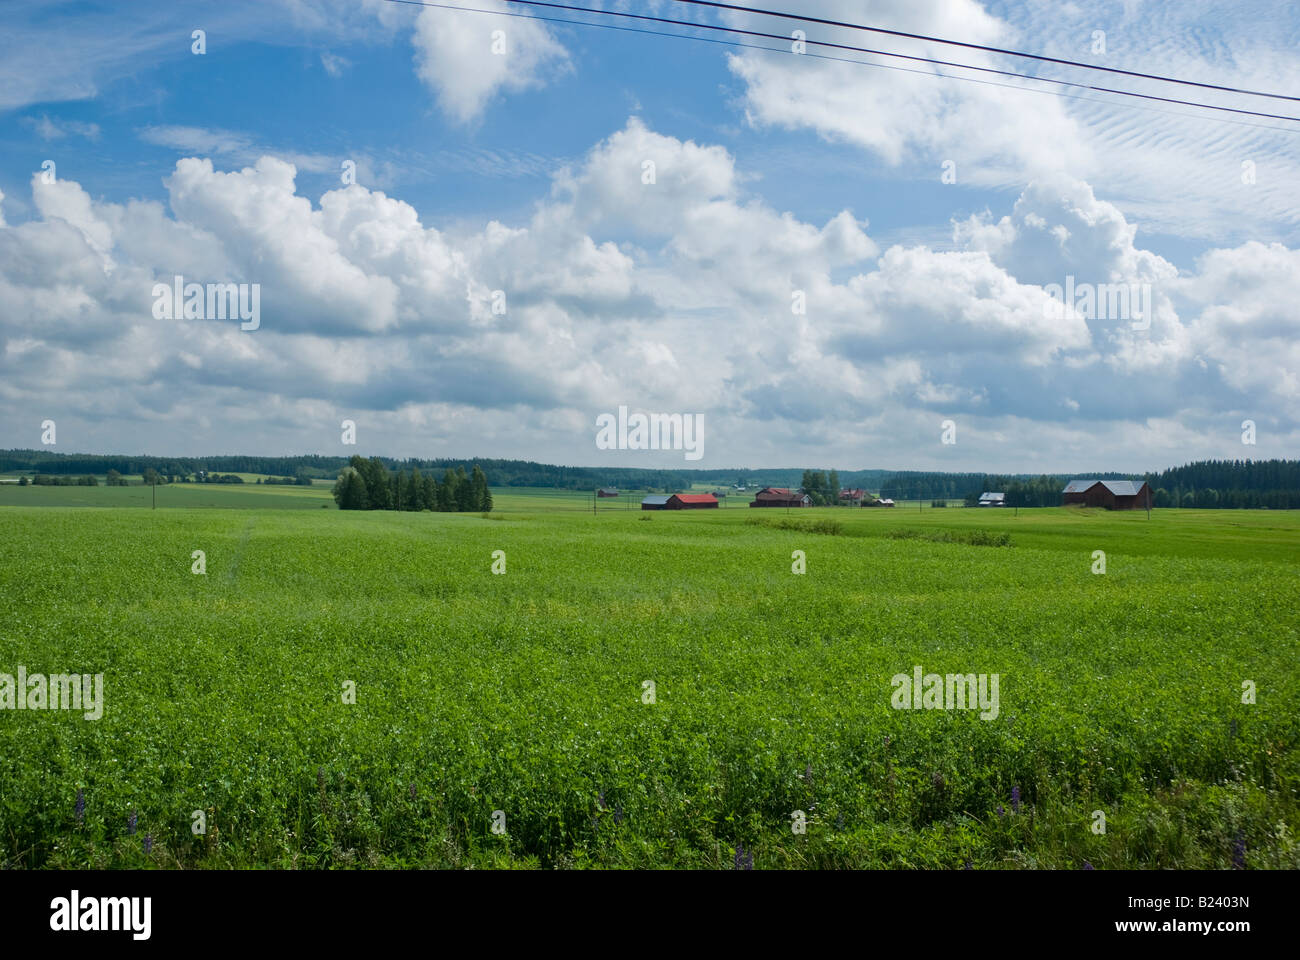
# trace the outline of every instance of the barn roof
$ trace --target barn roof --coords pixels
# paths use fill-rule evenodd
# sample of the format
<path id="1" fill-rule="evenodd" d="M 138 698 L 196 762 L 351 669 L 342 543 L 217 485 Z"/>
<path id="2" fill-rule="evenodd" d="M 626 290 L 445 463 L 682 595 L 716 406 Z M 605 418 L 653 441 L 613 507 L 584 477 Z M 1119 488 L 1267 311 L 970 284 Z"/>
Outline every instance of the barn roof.
<path id="1" fill-rule="evenodd" d="M 667 503 L 669 499 L 669 495 L 651 495 L 645 497 L 641 502 L 648 505 L 663 505 Z"/>
<path id="2" fill-rule="evenodd" d="M 979 499 L 982 501 L 1005 501 L 1005 493 L 1001 492 L 983 492 Z"/>
<path id="3" fill-rule="evenodd" d="M 675 494 L 674 496 L 679 500 L 686 503 L 709 503 L 716 502 L 716 498 L 712 494 L 706 493 L 704 494 Z"/>
<path id="4" fill-rule="evenodd" d="M 1145 481 L 1118 480 L 1072 480 L 1062 493 L 1082 493 L 1099 483 L 1115 496 L 1135 496 L 1139 494 Z"/>
<path id="5" fill-rule="evenodd" d="M 1134 496 L 1139 493 L 1143 483 L 1142 481 L 1118 480 L 1103 480 L 1102 483 L 1111 493 L 1117 496 Z"/>

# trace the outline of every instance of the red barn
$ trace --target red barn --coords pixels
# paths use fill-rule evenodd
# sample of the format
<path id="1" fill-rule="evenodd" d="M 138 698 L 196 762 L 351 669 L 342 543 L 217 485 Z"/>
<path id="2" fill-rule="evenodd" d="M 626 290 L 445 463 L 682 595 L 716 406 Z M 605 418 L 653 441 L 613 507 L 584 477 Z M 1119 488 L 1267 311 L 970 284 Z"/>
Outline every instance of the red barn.
<path id="1" fill-rule="evenodd" d="M 665 509 L 693 509 L 718 508 L 718 500 L 711 494 L 705 494 L 674 494 L 668 498 Z"/>
<path id="2" fill-rule="evenodd" d="M 759 491 L 749 505 L 751 507 L 805 507 L 810 505 L 811 501 L 807 495 L 792 491 L 787 488 L 776 488 L 766 487 Z"/>

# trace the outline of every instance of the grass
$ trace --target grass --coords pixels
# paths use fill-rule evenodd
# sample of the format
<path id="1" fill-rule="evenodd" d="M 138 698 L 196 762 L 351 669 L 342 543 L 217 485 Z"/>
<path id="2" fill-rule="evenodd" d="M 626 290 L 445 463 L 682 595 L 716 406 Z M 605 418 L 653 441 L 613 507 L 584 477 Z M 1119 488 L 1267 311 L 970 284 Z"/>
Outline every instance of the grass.
<path id="1" fill-rule="evenodd" d="M 736 843 L 753 852 L 755 868 L 818 867 L 1141 868 L 1299 868 L 1296 762 L 1300 514 L 1165 510 L 1146 515 L 1070 510 L 807 510 L 748 524 L 757 510 L 643 513 L 556 491 L 498 491 L 493 515 L 323 512 L 327 488 L 160 487 L 158 510 L 0 506 L 0 672 L 103 672 L 106 708 L 99 722 L 62 712 L 0 711 L 0 860 L 17 867 L 730 867 Z M 921 664 L 926 672 L 1000 674 L 1000 715 L 989 722 L 968 711 L 891 709 L 891 677 Z M 0 488 L 3 505 L 37 491 L 72 498 L 138 488 Z M 261 497 L 259 508 L 191 509 L 179 496 Z M 972 549 L 974 539 L 1006 536 L 1010 549 Z M 207 575 L 191 574 L 192 551 L 206 551 Z M 807 575 L 791 574 L 792 551 L 806 552 Z M 506 551 L 507 574 L 492 575 L 493 550 Z M 1107 552 L 1107 574 L 1090 573 L 1096 549 Z M 1256 684 L 1257 703 L 1242 704 L 1242 680 Z M 807 814 L 807 834 L 791 833 L 794 811 Z M 507 834 L 491 832 L 493 811 L 505 812 Z M 1106 813 L 1106 834 L 1092 832 L 1095 810 Z M 190 829 L 196 809 L 207 817 L 203 836 Z"/>

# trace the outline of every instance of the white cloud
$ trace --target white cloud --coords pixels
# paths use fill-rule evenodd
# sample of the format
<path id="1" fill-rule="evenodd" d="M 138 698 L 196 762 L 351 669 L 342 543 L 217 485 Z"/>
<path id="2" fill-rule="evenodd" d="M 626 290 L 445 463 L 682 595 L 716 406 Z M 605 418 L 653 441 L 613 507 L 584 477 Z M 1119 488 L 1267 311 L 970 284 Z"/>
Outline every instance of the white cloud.
<path id="1" fill-rule="evenodd" d="M 53 120 L 47 115 L 43 115 L 38 118 L 30 117 L 24 118 L 24 122 L 34 127 L 38 136 L 47 141 L 63 139 L 71 135 L 80 136 L 93 141 L 100 138 L 100 129 L 97 124 L 71 120 Z"/>
<path id="2" fill-rule="evenodd" d="M 493 99 L 503 92 L 516 92 L 543 85 L 550 76 L 569 67 L 567 51 L 540 22 L 507 14 L 508 5 L 497 0 L 479 0 L 466 6 L 498 12 L 488 15 L 474 12 L 427 8 L 420 12 L 415 25 L 416 64 L 418 76 L 434 90 L 444 113 L 462 124 L 477 120 Z"/>
<path id="3" fill-rule="evenodd" d="M 344 57 L 323 50 L 320 54 L 320 59 L 323 67 L 330 76 L 337 77 L 341 76 L 344 71 L 352 66 L 351 61 Z"/>
<path id="4" fill-rule="evenodd" d="M 359 184 L 328 190 L 314 203 L 299 192 L 294 165 L 269 156 L 241 169 L 222 170 L 210 159 L 182 158 L 166 182 L 169 203 L 103 203 L 76 182 L 31 183 L 38 220 L 0 228 L 0 299 L 11 307 L 0 319 L 0 396 L 14 413 L 0 442 L 30 445 L 20 425 L 62 411 L 73 448 L 103 446 L 93 420 L 111 409 L 113 448 L 183 451 L 331 449 L 340 416 L 360 418 L 368 448 L 397 455 L 439 451 L 593 463 L 593 415 L 625 403 L 652 410 L 706 413 L 710 439 L 704 466 L 786 463 L 1008 469 L 1147 468 L 1201 456 L 1237 456 L 1235 419 L 1250 415 L 1262 425 L 1257 456 L 1280 455 L 1300 434 L 1297 394 L 1297 253 L 1280 245 L 1251 244 L 1209 252 L 1186 276 L 1142 247 L 1132 223 L 1084 184 L 1061 178 L 1029 184 L 1011 210 L 956 223 L 954 250 L 895 245 L 882 251 L 848 210 L 818 226 L 771 207 L 726 150 L 662 135 L 633 119 L 558 175 L 527 221 L 437 230 L 402 200 Z M 258 282 L 262 290 L 262 329 L 245 334 L 232 321 L 156 321 L 149 310 L 152 284 L 178 273 L 195 282 Z M 1096 282 L 1147 281 L 1157 288 L 1157 309 L 1149 331 L 1065 311 L 1052 315 L 1043 286 L 1070 274 Z M 958 449 L 940 447 L 938 422 L 951 415 L 961 427 Z M 643 158 L 656 160 L 656 183 L 643 183 Z M 804 293 L 806 313 L 791 310 L 795 291 Z M 497 290 L 505 294 L 505 313 L 491 310 Z M 231 155 L 247 145 L 220 137 Z"/>

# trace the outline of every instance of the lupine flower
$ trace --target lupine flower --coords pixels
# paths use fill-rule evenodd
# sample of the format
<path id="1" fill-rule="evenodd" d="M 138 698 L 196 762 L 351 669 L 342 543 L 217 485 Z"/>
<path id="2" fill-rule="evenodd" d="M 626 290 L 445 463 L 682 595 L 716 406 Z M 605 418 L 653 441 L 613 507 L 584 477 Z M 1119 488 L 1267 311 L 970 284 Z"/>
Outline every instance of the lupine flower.
<path id="1" fill-rule="evenodd" d="M 621 824 L 621 820 L 623 819 L 623 812 L 620 803 L 617 807 L 615 811 L 614 817 L 616 825 Z"/>
<path id="2" fill-rule="evenodd" d="M 602 809 L 608 809 L 603 790 L 599 792 L 598 801 L 599 807 Z"/>
<path id="3" fill-rule="evenodd" d="M 810 785 L 812 784 L 812 771 L 810 765 L 806 765 L 804 776 L 805 782 Z"/>
<path id="4" fill-rule="evenodd" d="M 410 796 L 413 801 L 417 799 L 417 786 L 412 782 L 409 786 L 409 792 Z"/>
<path id="5" fill-rule="evenodd" d="M 150 835 L 146 835 L 143 841 L 143 850 L 146 855 L 150 854 L 153 846 L 153 837 Z"/>
<path id="6" fill-rule="evenodd" d="M 1246 850 L 1245 833 L 1244 829 L 1238 829 L 1233 849 L 1233 867 L 1238 870 L 1245 869 L 1245 858 Z"/>
<path id="7" fill-rule="evenodd" d="M 998 805 L 997 809 L 997 813 L 999 817 L 1005 817 L 1005 810 L 1002 805 Z"/>
<path id="8" fill-rule="evenodd" d="M 78 788 L 75 806 L 75 815 L 79 824 L 84 821 L 85 804 L 84 789 Z"/>
<path id="9" fill-rule="evenodd" d="M 1013 786 L 1011 796 L 1011 801 L 1013 812 L 1018 813 L 1021 805 L 1020 792 L 1020 788 L 1017 786 Z"/>
<path id="10" fill-rule="evenodd" d="M 972 870 L 973 867 L 971 859 L 967 859 L 964 864 L 964 870 Z"/>
<path id="11" fill-rule="evenodd" d="M 1082 870 L 1094 870 L 1093 865 L 1089 862 L 1085 861 L 1082 866 Z"/>
<path id="12" fill-rule="evenodd" d="M 135 835 L 138 817 L 137 811 L 132 810 L 128 818 L 127 824 L 128 828 L 128 835 Z"/>
<path id="13" fill-rule="evenodd" d="M 744 869 L 745 859 L 745 851 L 742 843 L 738 842 L 735 849 L 734 862 L 734 870 L 740 870 Z"/>

